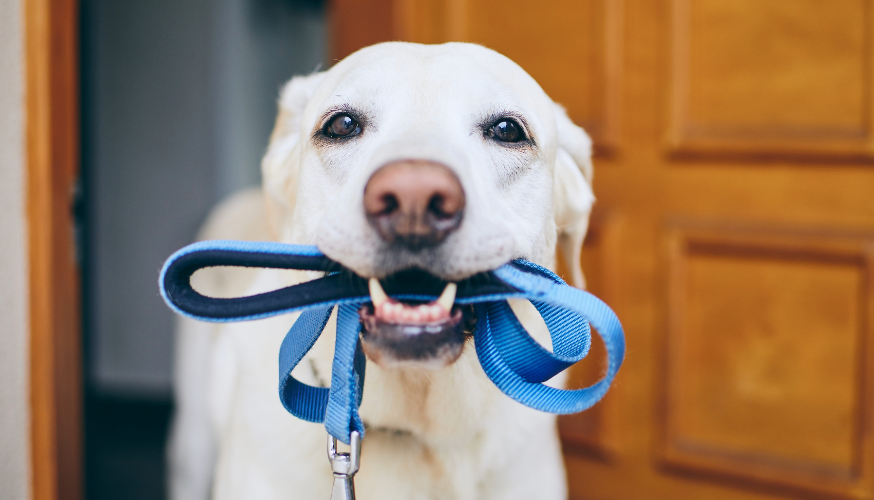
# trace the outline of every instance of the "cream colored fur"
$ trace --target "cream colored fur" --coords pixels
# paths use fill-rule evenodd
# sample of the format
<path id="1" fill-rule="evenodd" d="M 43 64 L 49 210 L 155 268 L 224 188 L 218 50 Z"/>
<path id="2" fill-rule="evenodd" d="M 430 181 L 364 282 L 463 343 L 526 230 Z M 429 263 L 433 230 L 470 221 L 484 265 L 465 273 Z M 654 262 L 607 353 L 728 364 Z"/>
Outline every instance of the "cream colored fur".
<path id="1" fill-rule="evenodd" d="M 278 117 L 263 164 L 264 190 L 244 193 L 216 208 L 200 238 L 265 239 L 317 245 L 328 255 L 363 276 L 380 276 L 412 264 L 456 280 L 520 256 L 552 268 L 557 243 L 568 262 L 577 263 L 593 200 L 590 140 L 524 71 L 506 57 L 470 43 L 433 46 L 391 43 L 365 48 L 325 72 L 292 79 L 282 92 Z M 356 486 L 359 500 L 465 500 L 566 499 L 565 477 L 554 416 L 528 409 L 503 395 L 485 376 L 470 344 L 456 363 L 439 370 L 406 368 L 386 370 L 369 361 L 361 414 L 368 427 Z M 284 316 L 252 322 L 215 325 L 180 320 L 177 359 L 177 407 L 169 453 L 171 469 L 170 489 L 173 500 L 329 499 L 332 478 L 326 456 L 325 427 L 296 419 L 283 409 L 277 395 L 277 353 L 282 339 L 295 317 Z M 413 255 L 385 255 L 376 234 L 365 221 L 360 198 L 369 175 L 386 162 L 407 158 L 437 160 L 452 168 L 468 196 L 463 223 L 441 248 L 426 259 Z M 219 270 L 196 275 L 195 286 L 212 295 L 229 296 L 275 288 L 312 277 L 307 274 Z M 371 121 L 360 138 L 337 148 L 319 148 L 312 139 L 327 109 L 349 104 L 364 110 Z M 488 142 L 477 129 L 477 119 L 492 112 L 523 115 L 537 142 L 536 150 L 525 154 Z M 294 374 L 308 384 L 323 385 L 330 381 L 334 320 Z M 518 301 L 513 308 L 540 343 L 549 346 L 549 336 L 530 304 Z M 574 285 L 583 286 L 583 275 L 577 264 L 572 270 Z M 561 385 L 561 375 L 550 384 Z"/>

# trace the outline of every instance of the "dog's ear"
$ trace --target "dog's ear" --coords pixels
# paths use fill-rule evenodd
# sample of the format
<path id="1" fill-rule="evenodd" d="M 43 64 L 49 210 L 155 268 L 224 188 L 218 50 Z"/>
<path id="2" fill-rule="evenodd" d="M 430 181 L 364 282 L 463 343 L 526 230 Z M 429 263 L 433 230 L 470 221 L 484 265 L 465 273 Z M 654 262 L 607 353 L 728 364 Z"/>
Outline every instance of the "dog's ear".
<path id="1" fill-rule="evenodd" d="M 587 134 L 570 120 L 562 107 L 556 104 L 555 109 L 558 137 L 554 175 L 554 213 L 558 236 L 558 247 L 563 259 L 570 271 L 571 284 L 579 288 L 585 288 L 585 281 L 580 262 L 582 244 L 587 231 L 592 205 L 595 199 L 591 186 L 593 171 L 591 159 L 592 143 Z"/>
<path id="2" fill-rule="evenodd" d="M 324 71 L 306 76 L 294 76 L 283 88 L 280 93 L 278 114 L 266 153 L 261 165 L 267 216 L 274 238 L 281 238 L 291 219 L 296 203 L 301 154 L 301 143 L 308 131 L 302 130 L 302 115 L 307 104 L 315 90 L 324 78 Z"/>

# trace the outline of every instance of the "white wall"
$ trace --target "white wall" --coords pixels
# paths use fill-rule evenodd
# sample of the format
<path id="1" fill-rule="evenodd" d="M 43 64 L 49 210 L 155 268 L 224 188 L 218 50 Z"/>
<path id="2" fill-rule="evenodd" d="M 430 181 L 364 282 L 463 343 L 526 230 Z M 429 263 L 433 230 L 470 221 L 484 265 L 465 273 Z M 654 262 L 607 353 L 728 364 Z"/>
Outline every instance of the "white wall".
<path id="1" fill-rule="evenodd" d="M 27 274 L 24 199 L 23 72 L 21 17 L 20 1 L 0 1 L 0 500 L 23 500 L 29 497 L 29 473 L 27 371 Z"/>

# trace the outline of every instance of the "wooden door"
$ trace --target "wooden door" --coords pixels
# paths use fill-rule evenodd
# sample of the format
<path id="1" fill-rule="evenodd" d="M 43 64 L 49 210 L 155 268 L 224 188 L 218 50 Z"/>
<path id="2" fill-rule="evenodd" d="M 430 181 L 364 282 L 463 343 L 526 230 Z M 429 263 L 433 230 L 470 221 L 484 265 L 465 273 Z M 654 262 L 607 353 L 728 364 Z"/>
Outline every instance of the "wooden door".
<path id="1" fill-rule="evenodd" d="M 594 187 L 598 202 L 582 261 L 593 292 L 615 307 L 626 328 L 629 355 L 613 389 L 596 409 L 561 421 L 571 493 L 573 499 L 705 499 L 874 498 L 874 205 L 874 0 L 501 0 L 384 0 L 371 2 L 337 0 L 331 5 L 334 53 L 338 58 L 366 43 L 394 38 L 421 42 L 470 41 L 492 47 L 518 62 L 591 133 L 597 146 Z M 576 368 L 575 382 L 596 378 L 601 368 L 591 357 Z M 368 13 L 379 16 L 381 23 L 361 23 Z"/>

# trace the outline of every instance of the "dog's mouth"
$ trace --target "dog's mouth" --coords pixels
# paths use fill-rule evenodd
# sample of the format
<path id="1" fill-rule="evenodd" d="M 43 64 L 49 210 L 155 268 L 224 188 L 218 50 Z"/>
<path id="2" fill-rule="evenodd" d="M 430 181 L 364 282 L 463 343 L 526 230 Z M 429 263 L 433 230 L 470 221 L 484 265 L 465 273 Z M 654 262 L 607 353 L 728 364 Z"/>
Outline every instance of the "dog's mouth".
<path id="1" fill-rule="evenodd" d="M 475 322 L 475 316 L 472 306 L 455 303 L 457 287 L 456 283 L 446 283 L 440 296 L 433 301 L 395 299 L 386 294 L 379 280 L 371 278 L 368 284 L 372 303 L 363 305 L 359 311 L 362 324 L 362 343 L 366 356 L 384 368 L 404 365 L 431 368 L 441 368 L 455 362 L 462 353 L 466 339 L 471 335 Z M 405 273 L 408 280 L 411 273 Z"/>

